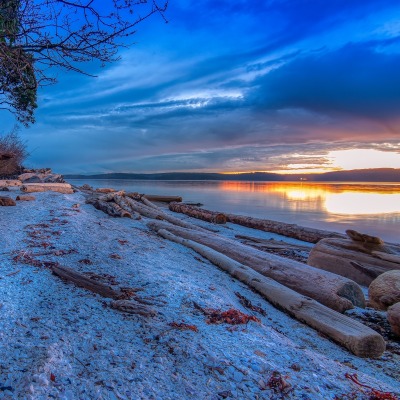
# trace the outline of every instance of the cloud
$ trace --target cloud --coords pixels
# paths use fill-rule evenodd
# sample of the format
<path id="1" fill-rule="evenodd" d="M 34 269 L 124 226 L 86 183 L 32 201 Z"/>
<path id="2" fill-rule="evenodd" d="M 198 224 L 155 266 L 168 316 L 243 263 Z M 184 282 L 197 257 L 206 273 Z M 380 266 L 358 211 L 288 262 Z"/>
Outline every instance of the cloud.
<path id="1" fill-rule="evenodd" d="M 300 108 L 328 115 L 343 114 L 382 119 L 391 119 L 397 117 L 400 107 L 400 76 L 398 66 L 400 62 L 400 54 L 392 54 L 378 53 L 368 45 L 362 44 L 350 44 L 334 52 L 325 52 L 301 56 L 264 76 L 258 80 L 259 89 L 255 95 L 255 100 L 261 108 L 272 109 Z"/>

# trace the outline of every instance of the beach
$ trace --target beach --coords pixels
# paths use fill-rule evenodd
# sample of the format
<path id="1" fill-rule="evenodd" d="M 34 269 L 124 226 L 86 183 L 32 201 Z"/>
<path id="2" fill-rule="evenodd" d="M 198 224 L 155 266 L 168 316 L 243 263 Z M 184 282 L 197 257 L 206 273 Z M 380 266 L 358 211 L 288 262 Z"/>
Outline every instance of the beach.
<path id="1" fill-rule="evenodd" d="M 275 308 L 261 296 L 190 249 L 163 239 L 147 227 L 148 219 L 113 218 L 85 203 L 86 199 L 81 191 L 70 194 L 49 192 L 35 193 L 36 201 L 18 202 L 16 207 L 0 207 L 1 260 L 0 279 L 0 399 L 273 399 L 367 399 L 370 391 L 350 378 L 356 374 L 359 382 L 377 390 L 399 395 L 400 352 L 387 350 L 379 359 L 364 359 L 356 356 L 307 326 Z M 58 264 L 88 274 L 107 284 L 131 289 L 156 312 L 154 316 L 133 315 L 110 308 L 110 300 L 67 282 L 52 274 L 51 267 Z M 244 324 L 211 324 L 194 303 L 202 307 L 223 310 L 235 309 L 255 318 Z M 231 224 L 216 227 L 220 234 L 232 239 L 236 234 L 282 239 L 282 237 Z M 258 312 L 244 308 L 237 293 L 265 312 Z M 201 227 L 207 227 L 208 223 L 179 215 L 183 219 Z M 3 195 L 14 197 L 20 193 L 16 186 Z M 293 239 L 284 238 L 288 243 L 298 243 Z"/>

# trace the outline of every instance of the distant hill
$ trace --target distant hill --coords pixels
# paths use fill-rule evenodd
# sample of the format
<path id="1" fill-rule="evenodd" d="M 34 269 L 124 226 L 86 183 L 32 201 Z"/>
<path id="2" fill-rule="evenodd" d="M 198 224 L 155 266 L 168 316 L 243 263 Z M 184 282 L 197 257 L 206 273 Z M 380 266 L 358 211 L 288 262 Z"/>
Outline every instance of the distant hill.
<path id="1" fill-rule="evenodd" d="M 143 180 L 206 180 L 229 181 L 302 181 L 321 182 L 326 181 L 330 182 L 334 181 L 343 182 L 400 182 L 400 169 L 386 168 L 380 168 L 378 169 L 364 169 L 345 171 L 337 171 L 318 174 L 299 174 L 287 175 L 271 173 L 258 172 L 233 174 L 183 172 L 160 173 L 146 174 L 124 173 L 114 173 L 90 175 L 79 175 L 73 174 L 65 175 L 65 179 L 120 179 Z"/>

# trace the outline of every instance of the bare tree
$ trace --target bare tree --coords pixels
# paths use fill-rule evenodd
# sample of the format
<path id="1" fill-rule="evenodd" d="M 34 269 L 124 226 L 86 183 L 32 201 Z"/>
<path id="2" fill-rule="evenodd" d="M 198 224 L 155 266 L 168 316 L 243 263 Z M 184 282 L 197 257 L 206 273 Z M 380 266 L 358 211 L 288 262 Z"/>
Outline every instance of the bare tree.
<path id="1" fill-rule="evenodd" d="M 81 64 L 97 60 L 102 65 L 118 60 L 118 50 L 129 45 L 128 38 L 134 34 L 139 23 L 157 13 L 163 17 L 168 5 L 168 0 L 159 5 L 156 0 L 24 0 L 0 0 L 0 106 L 14 113 L 19 121 L 26 125 L 34 122 L 34 112 L 37 106 L 36 95 L 38 87 L 54 83 L 56 79 L 51 73 L 54 67 L 85 73 Z"/>

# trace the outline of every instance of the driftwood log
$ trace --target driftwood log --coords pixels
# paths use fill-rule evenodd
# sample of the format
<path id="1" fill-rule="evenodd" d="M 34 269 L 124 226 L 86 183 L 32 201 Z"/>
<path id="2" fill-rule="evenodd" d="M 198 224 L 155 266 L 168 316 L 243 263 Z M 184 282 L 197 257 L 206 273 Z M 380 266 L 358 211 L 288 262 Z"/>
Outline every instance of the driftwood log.
<path id="1" fill-rule="evenodd" d="M 343 312 L 356 306 L 365 307 L 365 298 L 361 288 L 354 282 L 341 276 L 309 266 L 305 264 L 285 258 L 263 252 L 230 239 L 214 234 L 179 227 L 163 222 L 156 221 L 148 223 L 149 228 L 157 231 L 161 229 L 165 229 L 178 236 L 197 242 L 213 249 L 241 263 L 250 267 L 263 275 L 272 279 L 306 296 L 310 297 L 339 312 Z"/>
<path id="2" fill-rule="evenodd" d="M 271 220 L 255 218 L 247 216 L 226 213 L 222 213 L 204 209 L 200 209 L 189 205 L 176 205 L 170 204 L 170 210 L 183 213 L 193 217 L 208 220 L 210 215 L 221 215 L 225 217 L 227 222 L 229 222 L 251 228 L 274 233 L 312 243 L 316 243 L 323 238 L 343 238 L 346 236 L 339 233 L 305 227 L 294 224 L 290 224 Z"/>
<path id="3" fill-rule="evenodd" d="M 121 299 L 123 296 L 123 292 L 115 289 L 110 286 L 104 284 L 88 277 L 70 268 L 62 266 L 52 266 L 51 269 L 52 273 L 58 276 L 64 280 L 71 282 L 78 286 L 91 291 L 100 295 L 103 297 L 115 299 Z"/>
<path id="4" fill-rule="evenodd" d="M 342 238 L 346 236 L 339 233 L 317 229 L 299 226 L 299 225 L 280 222 L 271 220 L 261 219 L 246 216 L 231 214 L 226 214 L 227 220 L 229 222 L 259 230 L 275 233 L 285 236 L 312 243 L 316 243 L 323 238 Z"/>
<path id="5" fill-rule="evenodd" d="M 62 266 L 53 266 L 51 269 L 53 273 L 62 279 L 68 282 L 71 282 L 78 286 L 100 295 L 103 297 L 114 299 L 110 304 L 110 307 L 123 312 L 145 316 L 152 316 L 157 313 L 150 307 L 139 303 L 134 300 L 127 300 L 123 298 L 127 295 L 122 291 L 111 287 L 88 277 L 69 268 Z"/>
<path id="6" fill-rule="evenodd" d="M 169 209 L 172 211 L 185 214 L 195 218 L 218 224 L 224 224 L 228 221 L 224 214 L 188 205 L 182 203 L 172 202 L 169 205 Z"/>
<path id="7" fill-rule="evenodd" d="M 5 196 L 0 196 L 0 206 L 16 206 L 16 202 L 12 198 Z"/>
<path id="8" fill-rule="evenodd" d="M 163 212 L 161 209 L 156 209 L 149 207 L 144 204 L 138 202 L 129 197 L 125 196 L 125 200 L 130 204 L 131 209 L 146 217 L 154 219 L 163 220 L 170 222 L 172 224 L 182 227 L 190 229 L 194 229 L 205 232 L 214 231 L 213 229 L 209 228 L 203 228 L 175 217 Z"/>
<path id="9" fill-rule="evenodd" d="M 309 246 L 297 244 L 285 242 L 280 240 L 259 238 L 245 235 L 235 235 L 235 237 L 241 240 L 246 244 L 253 243 L 261 246 L 259 247 L 264 247 L 268 249 L 290 249 L 309 252 L 312 248 L 310 244 Z"/>
<path id="10" fill-rule="evenodd" d="M 0 187 L 9 187 L 20 186 L 22 185 L 21 181 L 17 180 L 1 180 L 0 178 Z"/>
<path id="11" fill-rule="evenodd" d="M 161 209 L 151 201 L 144 196 L 141 199 L 142 202 L 147 206 L 154 209 L 159 210 Z"/>
<path id="12" fill-rule="evenodd" d="M 123 217 L 132 218 L 132 215 L 127 211 L 114 202 L 99 200 L 101 199 L 94 197 L 89 198 L 85 201 L 89 204 L 92 204 L 96 209 L 100 210 L 113 217 Z"/>
<path id="13" fill-rule="evenodd" d="M 167 203 L 174 202 L 180 202 L 182 201 L 182 197 L 178 196 L 171 196 L 157 195 L 153 195 L 145 194 L 144 197 L 150 201 L 167 202 Z"/>
<path id="14" fill-rule="evenodd" d="M 16 197 L 16 201 L 34 201 L 36 199 L 35 196 L 29 195 L 19 195 Z"/>
<path id="15" fill-rule="evenodd" d="M 348 239 L 323 239 L 312 248 L 307 263 L 312 266 L 344 276 L 355 281 L 361 285 L 369 286 L 371 282 L 381 274 L 391 270 L 400 270 L 400 245 L 396 245 Z"/>
<path id="16" fill-rule="evenodd" d="M 190 240 L 181 238 L 161 228 L 157 233 L 167 239 L 183 245 L 192 249 L 228 273 L 254 289 L 275 306 L 285 311 L 291 316 L 312 327 L 346 348 L 358 356 L 375 358 L 381 356 L 385 349 L 385 342 L 381 335 L 362 324 L 284 286 L 246 266 L 210 248 Z"/>
<path id="17" fill-rule="evenodd" d="M 27 183 L 23 185 L 22 185 L 20 190 L 27 193 L 37 192 L 41 192 L 50 191 L 57 192 L 65 194 L 70 194 L 74 193 L 73 189 L 71 185 L 67 183 Z"/>
<path id="18" fill-rule="evenodd" d="M 132 219 L 139 220 L 141 219 L 141 215 L 137 212 L 131 208 L 130 204 L 126 201 L 125 197 L 124 197 L 120 195 L 115 195 L 113 198 L 114 202 L 120 206 L 123 209 L 129 212 L 130 212 L 131 216 Z"/>
<path id="19" fill-rule="evenodd" d="M 115 300 L 110 303 L 110 307 L 118 310 L 124 312 L 132 314 L 138 314 L 144 316 L 152 316 L 156 315 L 156 313 L 153 309 L 146 305 L 144 305 L 132 300 Z"/>

